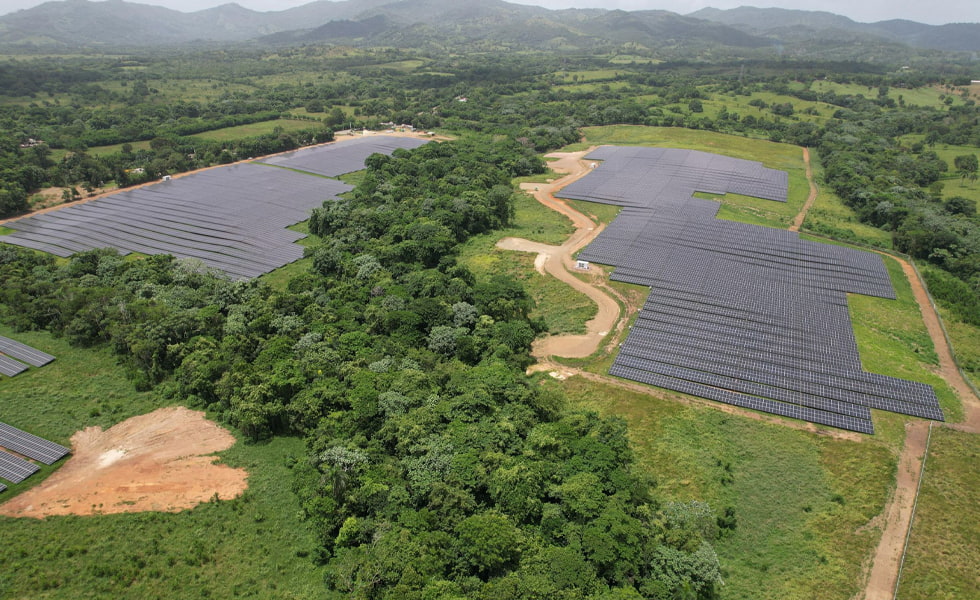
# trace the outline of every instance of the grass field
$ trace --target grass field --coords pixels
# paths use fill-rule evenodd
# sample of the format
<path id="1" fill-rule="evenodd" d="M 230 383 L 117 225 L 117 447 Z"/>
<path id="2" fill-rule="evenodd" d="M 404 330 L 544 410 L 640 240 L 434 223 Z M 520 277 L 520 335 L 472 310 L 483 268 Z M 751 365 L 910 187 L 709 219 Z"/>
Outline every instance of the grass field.
<path id="1" fill-rule="evenodd" d="M 289 463 L 306 455 L 302 440 L 281 437 L 266 444 L 247 444 L 241 440 L 221 455 L 223 462 L 249 471 L 249 489 L 237 500 L 205 504 L 183 513 L 151 513 L 86 517 L 50 517 L 44 520 L 0 518 L 0 589 L 4 598 L 133 598 L 226 598 L 241 597 L 312 598 L 322 590 L 322 575 L 307 556 L 315 544 L 298 518 L 299 506 L 290 489 Z M 174 402 L 152 393 L 137 393 L 108 351 L 73 348 L 45 333 L 15 333 L 0 325 L 0 335 L 10 336 L 57 356 L 55 362 L 12 378 L 0 378 L 0 420 L 67 445 L 71 433 L 94 424 L 105 428 L 128 418 Z M 43 480 L 57 465 L 0 494 L 0 502 Z"/>
<path id="2" fill-rule="evenodd" d="M 868 440 L 860 443 L 836 440 L 706 408 L 690 406 L 573 377 L 562 385 L 573 406 L 622 417 L 629 423 L 631 439 L 641 466 L 657 479 L 659 493 L 667 500 L 706 500 L 719 516 L 729 507 L 734 509 L 738 527 L 715 545 L 722 564 L 725 583 L 719 596 L 723 599 L 837 599 L 846 600 L 858 591 L 862 561 L 875 545 L 880 532 L 868 522 L 882 510 L 895 469 L 895 457 L 883 444 Z M 679 395 L 667 392 L 667 398 Z"/>
<path id="3" fill-rule="evenodd" d="M 888 91 L 888 97 L 896 102 L 903 101 L 908 105 L 914 105 L 926 107 L 945 107 L 944 98 L 952 96 L 954 105 L 960 105 L 964 103 L 964 99 L 958 93 L 936 87 L 921 87 L 910 89 L 891 87 Z M 827 81 L 814 81 L 809 89 L 816 92 L 833 91 L 839 95 L 861 95 L 866 98 L 873 99 L 878 97 L 878 88 L 865 86 L 858 84 L 844 84 Z"/>
<path id="4" fill-rule="evenodd" d="M 956 156 L 971 155 L 980 156 L 980 148 L 962 145 L 942 144 L 926 147 L 927 151 L 935 152 L 948 165 L 949 169 L 945 176 L 941 181 L 943 185 L 943 198 L 949 198 L 959 196 L 973 200 L 980 209 L 980 182 L 964 179 L 955 169 L 954 163 Z M 907 135 L 900 138 L 903 145 L 910 146 L 915 143 L 924 141 L 925 135 Z"/>
<path id="5" fill-rule="evenodd" d="M 495 243 L 503 237 L 516 237 L 553 245 L 561 245 L 575 230 L 567 218 L 543 206 L 527 194 L 519 194 L 515 205 L 516 213 L 512 227 L 490 234 L 472 237 L 461 249 L 459 260 L 479 277 L 503 275 L 519 280 L 534 300 L 536 308 L 532 313 L 532 318 L 543 317 L 550 333 L 585 333 L 584 323 L 595 315 L 597 307 L 588 297 L 573 290 L 563 283 L 550 276 L 541 275 L 534 268 L 535 254 L 497 249 Z"/>
<path id="6" fill-rule="evenodd" d="M 980 598 L 980 521 L 976 517 L 980 499 L 980 472 L 976 467 L 980 457 L 980 436 L 944 428 L 934 428 L 931 433 L 930 446 L 897 598 L 901 600 L 961 600 Z"/>
<path id="7" fill-rule="evenodd" d="M 263 122 L 218 129 L 200 133 L 190 137 L 213 141 L 227 141 L 273 133 L 277 128 L 281 128 L 285 132 L 289 132 L 317 128 L 319 124 L 311 121 L 294 119 L 278 119 Z"/>

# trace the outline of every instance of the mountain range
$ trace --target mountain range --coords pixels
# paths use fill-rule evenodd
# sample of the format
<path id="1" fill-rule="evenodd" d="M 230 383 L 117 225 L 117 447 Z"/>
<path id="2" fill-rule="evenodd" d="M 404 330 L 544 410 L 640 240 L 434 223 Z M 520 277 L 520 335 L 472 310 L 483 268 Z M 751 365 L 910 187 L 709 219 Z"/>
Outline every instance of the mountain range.
<path id="1" fill-rule="evenodd" d="M 414 48 L 430 46 L 491 48 L 586 49 L 630 43 L 640 48 L 668 48 L 683 44 L 695 47 L 723 47 L 753 49 L 785 45 L 874 43 L 948 51 L 980 51 L 980 24 L 972 23 L 937 26 L 898 20 L 866 24 L 826 12 L 747 8 L 724 10 L 706 8 L 686 16 L 666 11 L 631 11 L 596 9 L 554 10 L 493 0 L 319 0 L 283 11 L 257 12 L 232 3 L 191 13 L 121 0 L 61 0 L 0 16 L 0 45 L 10 48 L 136 47 L 255 41 L 267 44 L 300 44 L 317 43 Z"/>

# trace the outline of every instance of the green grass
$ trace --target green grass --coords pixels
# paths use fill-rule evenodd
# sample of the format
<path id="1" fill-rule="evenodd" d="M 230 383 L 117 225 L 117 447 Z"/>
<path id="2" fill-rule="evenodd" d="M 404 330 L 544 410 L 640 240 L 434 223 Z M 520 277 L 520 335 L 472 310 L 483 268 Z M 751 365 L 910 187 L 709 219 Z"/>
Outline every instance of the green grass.
<path id="1" fill-rule="evenodd" d="M 980 457 L 980 436 L 944 428 L 933 428 L 928 456 L 897 597 L 901 600 L 963 600 L 980 598 L 980 521 L 977 517 L 977 510 L 980 505 L 980 472 L 976 467 Z"/>
<path id="2" fill-rule="evenodd" d="M 823 169 L 816 153 L 811 152 L 811 163 L 819 190 L 818 196 L 808 213 L 801 228 L 802 231 L 808 231 L 833 237 L 840 240 L 860 242 L 877 247 L 888 249 L 892 248 L 892 238 L 891 233 L 860 222 L 856 213 L 850 208 L 822 182 Z"/>
<path id="3" fill-rule="evenodd" d="M 260 276 L 259 280 L 265 284 L 270 286 L 278 290 L 285 290 L 290 280 L 296 276 L 308 272 L 313 263 L 313 258 L 303 258 L 264 274 Z M 309 235 L 309 221 L 304 221 L 286 228 L 288 229 L 302 233 L 308 236 L 301 239 L 294 243 L 304 247 L 314 247 L 317 243 L 317 237 Z"/>
<path id="4" fill-rule="evenodd" d="M 282 128 L 285 132 L 304 130 L 317 127 L 317 123 L 304 120 L 279 119 L 268 121 L 213 130 L 196 134 L 194 137 L 210 141 L 228 141 L 261 135 L 270 134 L 278 128 Z"/>
<path id="5" fill-rule="evenodd" d="M 86 152 L 91 155 L 96 156 L 120 153 L 123 149 L 124 143 L 111 145 L 94 147 L 88 149 Z M 130 143 L 133 151 L 144 150 L 150 150 L 150 141 L 135 141 Z"/>
<path id="6" fill-rule="evenodd" d="M 938 144 L 926 147 L 926 151 L 935 152 L 950 168 L 941 181 L 943 185 L 943 198 L 947 199 L 952 197 L 959 196 L 973 200 L 980 209 L 980 182 L 972 181 L 962 178 L 955 168 L 954 161 L 957 156 L 972 155 L 980 156 L 980 148 L 972 146 L 947 144 Z M 910 146 L 918 142 L 924 141 L 925 135 L 906 135 L 899 139 L 904 146 Z"/>
<path id="7" fill-rule="evenodd" d="M 940 308 L 940 314 L 956 354 L 956 358 L 963 371 L 976 388 L 980 389 L 980 328 L 960 321 L 948 311 Z"/>
<path id="8" fill-rule="evenodd" d="M 802 100 L 796 97 L 777 94 L 772 92 L 755 92 L 748 96 L 733 94 L 715 94 L 708 99 L 702 100 L 702 104 L 705 116 L 715 119 L 723 106 L 730 113 L 736 113 L 741 117 L 753 116 L 757 119 L 764 118 L 771 120 L 776 119 L 787 121 L 810 121 L 821 124 L 831 117 L 838 108 L 822 102 Z M 791 103 L 794 108 L 794 114 L 790 117 L 781 117 L 774 114 L 770 108 L 762 108 L 747 104 L 754 100 L 761 100 L 771 107 L 774 104 Z M 807 114 L 803 111 L 813 108 L 817 115 Z"/>
<path id="9" fill-rule="evenodd" d="M 599 70 L 588 70 L 560 72 L 554 75 L 560 83 L 604 81 L 612 80 L 619 76 L 620 71 L 609 69 L 603 69 Z"/>
<path id="10" fill-rule="evenodd" d="M 299 517 L 299 503 L 290 490 L 289 462 L 306 455 L 302 440 L 294 438 L 278 438 L 265 444 L 247 444 L 240 440 L 221 455 L 223 463 L 249 471 L 249 489 L 238 499 L 207 504 L 179 513 L 150 513 L 80 517 L 50 517 L 45 520 L 0 518 L 0 586 L 4 598 L 44 599 L 109 598 L 226 598 L 241 597 L 310 598 L 322 591 L 322 574 L 306 555 L 316 545 Z M 15 333 L 0 325 L 0 333 L 57 356 L 53 363 L 11 378 L 0 378 L 0 420 L 66 445 L 72 432 L 90 426 L 108 427 L 128 418 L 171 403 L 152 392 L 137 393 L 108 351 L 73 348 L 43 332 Z M 40 482 L 57 468 L 57 464 L 0 494 L 0 502 Z"/>
<path id="11" fill-rule="evenodd" d="M 910 105 L 941 108 L 945 106 L 942 98 L 952 96 L 954 105 L 961 105 L 964 101 L 957 92 L 953 92 L 936 87 L 926 87 L 908 89 L 891 87 L 887 95 L 897 103 L 901 100 Z M 878 88 L 865 86 L 858 84 L 844 84 L 827 81 L 814 81 L 809 89 L 816 92 L 833 91 L 839 95 L 861 95 L 869 99 L 874 99 L 878 97 Z"/>
<path id="12" fill-rule="evenodd" d="M 705 500 L 719 516 L 726 507 L 733 507 L 738 524 L 736 530 L 716 543 L 725 582 L 720 594 L 721 599 L 848 599 L 858 592 L 861 564 L 876 543 L 880 532 L 866 524 L 882 510 L 894 477 L 895 457 L 884 445 L 868 439 L 859 443 L 832 439 L 706 408 L 686 405 L 574 377 L 562 384 L 572 405 L 626 418 L 639 464 L 658 480 L 658 492 L 668 500 Z"/>

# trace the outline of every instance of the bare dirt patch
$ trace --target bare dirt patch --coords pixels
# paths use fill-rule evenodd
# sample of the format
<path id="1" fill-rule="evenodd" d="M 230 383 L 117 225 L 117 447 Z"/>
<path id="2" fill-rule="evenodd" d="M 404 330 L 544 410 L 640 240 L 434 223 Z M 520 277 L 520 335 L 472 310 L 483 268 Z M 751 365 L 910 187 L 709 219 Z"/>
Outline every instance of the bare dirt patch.
<path id="1" fill-rule="evenodd" d="M 0 506 L 0 514 L 7 516 L 43 518 L 52 515 L 85 515 L 151 511 L 178 512 L 213 499 L 231 499 L 241 494 L 247 487 L 247 471 L 213 463 L 218 459 L 210 454 L 230 448 L 236 440 L 229 432 L 205 418 L 205 413 L 172 406 L 129 419 L 106 430 L 96 427 L 89 427 L 72 435 L 72 457 L 42 484 L 30 489 Z"/>

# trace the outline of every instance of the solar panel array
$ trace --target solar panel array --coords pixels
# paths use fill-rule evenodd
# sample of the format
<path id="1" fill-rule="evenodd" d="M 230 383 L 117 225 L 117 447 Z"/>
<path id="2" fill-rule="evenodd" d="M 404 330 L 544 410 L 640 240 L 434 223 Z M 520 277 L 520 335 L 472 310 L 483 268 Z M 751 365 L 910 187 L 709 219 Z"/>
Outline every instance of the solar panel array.
<path id="1" fill-rule="evenodd" d="M 341 143 L 307 148 L 262 159 L 258 162 L 299 170 L 329 177 L 334 177 L 363 169 L 367 158 L 371 155 L 377 153 L 389 155 L 397 149 L 413 149 L 425 144 L 427 140 L 417 138 L 390 136 L 368 136 L 351 140 L 346 140 Z"/>
<path id="2" fill-rule="evenodd" d="M 81 251 L 102 247 L 116 247 L 123 253 L 170 254 L 182 258 L 195 258 L 234 277 L 244 278 L 257 276 L 303 257 L 303 249 L 294 243 L 304 235 L 284 228 L 308 218 L 311 208 L 352 188 L 340 182 L 252 164 L 241 164 L 195 173 L 181 178 L 127 191 L 55 212 L 25 217 L 7 224 L 15 233 L 1 237 L 2 241 L 65 256 Z"/>
<path id="3" fill-rule="evenodd" d="M 696 190 L 722 194 L 732 192 L 785 202 L 788 184 L 786 174 L 763 168 L 762 164 L 692 151 L 655 148 L 601 147 L 588 158 L 605 161 L 586 177 L 561 190 L 560 196 L 625 206 L 618 216 L 578 258 L 616 267 L 612 279 L 649 286 L 652 291 L 609 372 L 618 376 L 743 407 L 872 434 L 871 407 L 942 421 L 943 415 L 931 386 L 864 372 L 848 315 L 847 292 L 887 298 L 896 297 L 882 259 L 875 254 L 802 240 L 797 233 L 716 219 L 719 203 L 691 197 Z"/>
<path id="4" fill-rule="evenodd" d="M 23 481 L 28 477 L 39 470 L 38 466 L 32 463 L 12 454 L 0 450 L 0 477 L 14 483 L 19 483 Z"/>
<path id="5" fill-rule="evenodd" d="M 4 355 L 0 354 L 0 374 L 10 377 L 15 376 L 27 370 L 28 366 L 22 363 L 12 359 Z"/>
<path id="6" fill-rule="evenodd" d="M 55 357 L 9 338 L 0 336 L 0 374 L 12 377 L 26 370 L 29 365 L 40 367 L 52 362 Z"/>
<path id="7" fill-rule="evenodd" d="M 386 136 L 374 136 L 340 144 L 317 147 L 265 159 L 267 165 L 247 163 L 206 170 L 180 178 L 130 190 L 50 213 L 28 216 L 6 224 L 14 233 L 0 237 L 1 241 L 66 257 L 81 251 L 113 246 L 123 253 L 168 254 L 181 258 L 196 259 L 235 278 L 253 278 L 303 257 L 303 248 L 294 243 L 305 235 L 284 228 L 308 219 L 311 210 L 353 188 L 343 182 L 267 166 L 276 165 L 323 175 L 336 175 L 364 168 L 364 160 L 374 152 L 390 153 L 399 148 L 413 148 L 427 142 L 421 139 Z"/>
<path id="8" fill-rule="evenodd" d="M 49 465 L 62 458 L 70 452 L 68 448 L 21 430 L 5 423 L 0 422 L 0 447 L 16 452 L 33 460 L 37 460 Z"/>

